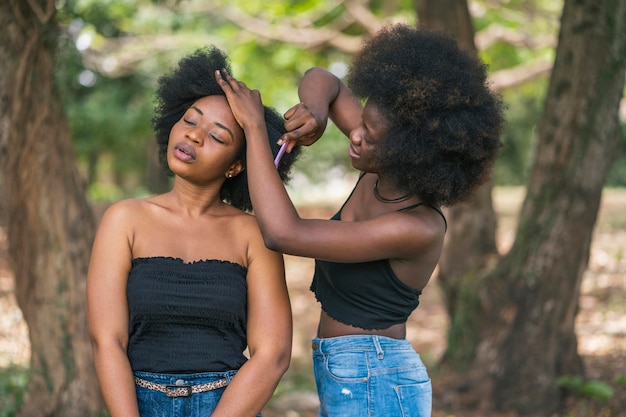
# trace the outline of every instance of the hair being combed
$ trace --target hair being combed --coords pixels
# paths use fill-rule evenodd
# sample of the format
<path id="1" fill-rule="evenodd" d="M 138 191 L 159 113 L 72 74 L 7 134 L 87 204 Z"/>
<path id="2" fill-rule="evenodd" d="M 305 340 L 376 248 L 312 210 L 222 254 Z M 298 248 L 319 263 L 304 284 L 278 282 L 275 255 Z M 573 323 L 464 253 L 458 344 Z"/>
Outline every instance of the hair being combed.
<path id="1" fill-rule="evenodd" d="M 211 46 L 196 51 L 189 55 L 182 58 L 171 72 L 160 77 L 158 81 L 155 109 L 152 122 L 159 150 L 159 160 L 169 175 L 174 175 L 167 164 L 167 150 L 170 132 L 174 124 L 179 121 L 186 111 L 194 102 L 203 97 L 216 95 L 225 96 L 225 94 L 215 79 L 215 71 L 225 69 L 231 74 L 231 68 L 226 55 L 218 48 Z M 226 179 L 220 191 L 221 198 L 232 205 L 246 211 L 252 211 L 247 178 L 247 169 L 235 177 Z M 271 150 L 274 156 L 278 153 L 279 147 L 276 143 L 279 138 L 284 132 L 284 118 L 272 108 L 265 106 L 265 118 Z M 288 182 L 290 170 L 299 153 L 300 149 L 296 147 L 292 152 L 283 156 L 278 171 L 283 182 Z M 244 144 L 239 157 L 245 168 L 246 158 L 246 147 Z"/>
<path id="2" fill-rule="evenodd" d="M 501 145 L 500 135 L 504 122 L 504 107 L 499 96 L 488 88 L 486 67 L 476 56 L 461 49 L 453 38 L 443 33 L 425 30 L 401 24 L 386 27 L 365 42 L 362 48 L 355 56 L 349 69 L 347 84 L 354 94 L 375 104 L 388 122 L 389 136 L 378 156 L 380 172 L 401 187 L 411 191 L 429 203 L 444 206 L 449 206 L 467 199 L 478 186 L 487 181 Z"/>

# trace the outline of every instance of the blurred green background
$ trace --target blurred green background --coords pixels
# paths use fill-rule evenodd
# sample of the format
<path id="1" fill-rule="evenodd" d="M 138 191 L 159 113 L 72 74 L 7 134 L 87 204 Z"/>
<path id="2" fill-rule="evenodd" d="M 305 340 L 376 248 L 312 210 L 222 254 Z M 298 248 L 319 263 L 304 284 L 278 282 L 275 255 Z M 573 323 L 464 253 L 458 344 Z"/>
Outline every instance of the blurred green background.
<path id="1" fill-rule="evenodd" d="M 310 0 L 275 1 L 271 0 L 189 1 L 167 0 L 68 0 L 60 3 L 59 20 L 64 30 L 58 57 L 58 85 L 70 123 L 80 167 L 88 181 L 90 198 L 95 201 L 107 201 L 165 191 L 168 181 L 158 167 L 150 122 L 156 78 L 171 67 L 182 56 L 200 47 L 212 44 L 224 50 L 229 55 L 235 76 L 261 92 L 265 103 L 282 113 L 297 102 L 297 84 L 305 70 L 316 65 L 325 67 L 340 75 L 344 74 L 352 53 L 366 34 L 363 22 L 370 18 L 371 26 L 400 21 L 414 24 L 418 21 L 412 0 L 353 2 Z M 476 44 L 494 79 L 494 88 L 501 92 L 507 105 L 507 123 L 503 138 L 504 146 L 495 170 L 496 185 L 525 185 L 535 141 L 535 127 L 540 116 L 556 44 L 562 0 L 473 0 L 470 7 L 476 31 Z M 330 126 L 324 139 L 307 150 L 296 168 L 299 183 L 314 184 L 341 177 L 347 167 L 346 143 L 336 128 Z M 606 186 L 626 186 L 626 157 L 621 157 L 613 167 Z"/>

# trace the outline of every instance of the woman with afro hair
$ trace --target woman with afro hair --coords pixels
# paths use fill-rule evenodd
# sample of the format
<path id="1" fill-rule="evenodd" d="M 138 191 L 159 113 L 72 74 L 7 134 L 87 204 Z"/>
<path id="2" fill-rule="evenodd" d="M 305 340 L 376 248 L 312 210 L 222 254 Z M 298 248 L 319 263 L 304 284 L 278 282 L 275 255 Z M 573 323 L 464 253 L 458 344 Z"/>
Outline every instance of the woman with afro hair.
<path id="1" fill-rule="evenodd" d="M 171 191 L 161 195 L 120 201 L 108 208 L 102 218 L 93 247 L 87 282 L 88 320 L 96 370 L 105 402 L 111 417 L 142 417 L 257 416 L 271 396 L 290 361 L 292 330 L 290 305 L 285 281 L 282 255 L 266 248 L 257 221 L 252 214 L 246 166 L 246 136 L 234 117 L 223 92 L 215 79 L 214 70 L 230 68 L 226 57 L 218 48 L 209 47 L 184 57 L 173 71 L 160 78 L 153 124 L 165 168 L 174 177 Z M 260 107 L 267 149 L 278 153 L 277 141 L 284 132 L 284 119 L 272 109 Z M 281 181 L 286 179 L 295 155 L 286 155 L 278 173 Z"/>
<path id="2" fill-rule="evenodd" d="M 422 361 L 406 338 L 406 320 L 417 307 L 421 293 L 440 259 L 447 223 L 441 208 L 466 200 L 478 186 L 487 180 L 501 144 L 499 138 L 503 120 L 503 102 L 488 89 L 485 64 L 463 50 L 447 35 L 400 24 L 386 27 L 364 43 L 349 67 L 346 86 L 340 79 L 320 67 L 307 70 L 298 87 L 300 102 L 285 113 L 287 133 L 277 143 L 286 144 L 288 152 L 297 145 L 311 145 L 322 135 L 329 117 L 349 139 L 348 156 L 360 174 L 350 197 L 330 220 L 299 218 L 272 164 L 259 94 L 229 76 L 215 73 L 247 138 L 248 163 L 252 201 L 267 247 L 287 254 L 315 258 L 315 269 L 311 289 L 322 306 L 319 324 L 313 343 L 313 364 L 320 401 L 319 416 L 338 417 L 430 416 L 432 405 L 432 385 Z"/>

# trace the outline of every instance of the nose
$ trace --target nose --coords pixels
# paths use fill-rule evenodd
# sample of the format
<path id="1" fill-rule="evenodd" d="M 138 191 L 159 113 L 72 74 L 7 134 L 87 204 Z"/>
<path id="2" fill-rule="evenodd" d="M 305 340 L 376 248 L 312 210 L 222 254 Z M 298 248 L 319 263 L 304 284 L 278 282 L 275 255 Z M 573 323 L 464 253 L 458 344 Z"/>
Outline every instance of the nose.
<path id="1" fill-rule="evenodd" d="M 196 126 L 189 128 L 186 134 L 186 137 L 192 142 L 201 146 L 203 142 L 204 138 L 202 130 L 200 129 Z"/>
<path id="2" fill-rule="evenodd" d="M 351 130 L 349 134 L 349 138 L 351 143 L 358 146 L 360 143 L 362 139 L 362 132 L 360 126 Z"/>

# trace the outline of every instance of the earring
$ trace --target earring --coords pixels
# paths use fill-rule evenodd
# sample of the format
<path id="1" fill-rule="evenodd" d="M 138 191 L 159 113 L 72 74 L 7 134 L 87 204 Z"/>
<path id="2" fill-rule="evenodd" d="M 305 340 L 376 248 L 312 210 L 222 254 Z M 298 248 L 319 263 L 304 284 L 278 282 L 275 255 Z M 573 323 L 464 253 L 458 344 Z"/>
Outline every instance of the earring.
<path id="1" fill-rule="evenodd" d="M 229 173 L 227 176 L 229 178 L 233 177 L 231 176 L 233 175 Z"/>

